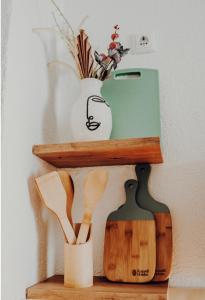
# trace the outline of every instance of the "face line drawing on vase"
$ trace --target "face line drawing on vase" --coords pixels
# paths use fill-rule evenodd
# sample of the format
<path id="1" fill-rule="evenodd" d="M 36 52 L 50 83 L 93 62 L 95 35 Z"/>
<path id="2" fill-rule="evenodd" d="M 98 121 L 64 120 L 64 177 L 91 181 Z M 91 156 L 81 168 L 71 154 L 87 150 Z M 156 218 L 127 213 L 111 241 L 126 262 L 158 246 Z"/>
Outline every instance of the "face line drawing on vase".
<path id="1" fill-rule="evenodd" d="M 87 98 L 86 116 L 87 119 L 86 126 L 88 129 L 88 130 L 92 131 L 96 130 L 100 127 L 101 123 L 102 122 L 90 121 L 94 119 L 93 115 L 89 116 L 89 104 L 90 100 L 93 102 L 103 103 L 109 107 L 109 106 L 103 98 L 99 96 L 95 95 L 92 95 Z"/>

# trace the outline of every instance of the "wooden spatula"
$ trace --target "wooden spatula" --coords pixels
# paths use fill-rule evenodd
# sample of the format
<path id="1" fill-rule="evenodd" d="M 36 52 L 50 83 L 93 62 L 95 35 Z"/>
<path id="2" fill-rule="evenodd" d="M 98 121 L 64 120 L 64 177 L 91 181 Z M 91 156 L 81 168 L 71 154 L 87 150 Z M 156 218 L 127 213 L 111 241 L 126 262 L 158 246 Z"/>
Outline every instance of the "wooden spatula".
<path id="1" fill-rule="evenodd" d="M 77 239 L 77 244 L 85 243 L 86 242 L 90 224 L 92 219 L 92 215 L 96 205 L 103 193 L 105 189 L 107 183 L 108 177 L 107 171 L 103 169 L 96 170 L 89 172 L 84 181 L 84 212 L 83 219 Z"/>
<path id="2" fill-rule="evenodd" d="M 67 197 L 67 207 L 66 205 L 67 216 L 72 226 L 73 226 L 72 213 L 72 208 L 74 193 L 74 185 L 71 177 L 66 170 L 61 169 L 57 171 L 60 177 L 62 183 L 64 187 Z"/>
<path id="3" fill-rule="evenodd" d="M 140 207 L 148 210 L 152 212 L 155 218 L 156 224 L 156 248 L 157 252 L 155 277 L 154 275 L 153 281 L 164 281 L 168 279 L 171 270 L 172 256 L 172 224 L 170 211 L 168 207 L 164 204 L 157 201 L 153 199 L 149 192 L 148 187 L 148 181 L 151 170 L 150 164 L 138 164 L 135 169 L 139 184 L 139 188 L 138 188 L 136 196 L 136 200 Z"/>
<path id="4" fill-rule="evenodd" d="M 67 217 L 66 212 L 67 199 L 65 190 L 58 174 L 56 171 L 55 171 L 39 177 L 35 179 L 40 195 L 46 206 L 56 214 L 59 220 L 66 238 L 69 243 L 72 244 L 76 241 L 76 237 L 73 229 Z"/>
<path id="5" fill-rule="evenodd" d="M 155 272 L 156 260 L 156 251 L 155 224 L 154 217 L 152 213 L 139 207 L 136 203 L 135 196 L 138 184 L 136 180 L 129 180 L 125 182 L 126 199 L 126 203 L 108 216 L 105 232 L 104 257 L 104 269 L 106 277 L 111 281 L 122 282 L 149 282 L 153 277 Z"/>

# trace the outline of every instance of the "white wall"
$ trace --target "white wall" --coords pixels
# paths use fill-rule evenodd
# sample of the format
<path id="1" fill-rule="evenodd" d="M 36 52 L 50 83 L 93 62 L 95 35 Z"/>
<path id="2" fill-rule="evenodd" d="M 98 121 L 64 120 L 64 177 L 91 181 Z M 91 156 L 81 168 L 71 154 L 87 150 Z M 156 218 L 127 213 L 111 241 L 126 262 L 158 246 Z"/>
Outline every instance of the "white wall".
<path id="1" fill-rule="evenodd" d="M 25 288 L 55 273 L 55 256 L 56 248 L 54 231 L 56 227 L 54 218 L 44 209 L 36 194 L 33 177 L 38 174 L 44 173 L 52 168 L 42 164 L 31 154 L 32 145 L 38 143 L 44 143 L 44 134 L 42 130 L 42 123 L 47 95 L 47 79 L 45 75 L 45 64 L 41 49 L 31 31 L 37 21 L 38 9 L 35 1 L 23 1 L 13 1 L 11 10 L 7 55 L 6 82 L 3 97 L 3 117 L 2 176 L 2 221 L 4 225 L 2 232 L 2 300 L 21 300 L 25 298 Z M 8 32 L 8 22 L 5 22 L 4 31 Z"/>
<path id="2" fill-rule="evenodd" d="M 174 249 L 173 271 L 170 280 L 171 286 L 205 286 L 205 237 L 204 233 L 205 223 L 204 213 L 205 209 L 205 127 L 204 122 L 205 100 L 205 61 L 204 57 L 205 37 L 204 17 L 205 3 L 199 0 L 179 1 L 148 0 L 126 1 L 99 1 L 59 0 L 58 4 L 62 7 L 73 26 L 77 26 L 85 14 L 91 16 L 85 25 L 95 49 L 104 50 L 108 42 L 112 26 L 117 23 L 121 25 L 121 36 L 134 32 L 154 31 L 157 39 L 158 52 L 148 55 L 126 56 L 120 67 L 151 67 L 159 69 L 160 77 L 162 138 L 164 158 L 164 165 L 154 165 L 150 181 L 150 190 L 155 198 L 165 203 L 170 207 L 173 219 Z M 66 131 L 70 107 L 78 92 L 76 88 L 78 84 L 71 73 L 67 75 L 63 68 L 58 69 L 57 76 L 53 69 L 48 76 L 45 63 L 55 57 L 70 63 L 69 56 L 60 41 L 55 49 L 55 41 L 49 36 L 49 45 L 53 45 L 52 51 L 45 53 L 37 37 L 30 32 L 33 27 L 50 27 L 50 7 L 47 1 L 21 1 L 13 0 L 7 58 L 8 56 L 6 88 L 4 99 L 3 158 L 3 192 L 4 202 L 3 207 L 4 229 L 3 234 L 4 274 L 4 300 L 23 299 L 25 288 L 46 276 L 63 271 L 63 241 L 59 226 L 46 210 L 42 211 L 40 202 L 34 191 L 32 176 L 45 172 L 48 167 L 41 164 L 31 153 L 31 148 L 34 143 L 57 142 L 70 139 L 69 127 Z M 123 183 L 127 178 L 135 178 L 133 166 L 109 167 L 110 179 L 108 188 L 96 211 L 94 219 L 95 227 L 95 245 L 94 254 L 96 274 L 102 274 L 103 234 L 106 215 L 124 201 Z M 82 180 L 88 169 L 71 170 L 76 185 L 75 204 L 73 213 L 75 221 L 81 218 Z M 28 180 L 31 186 L 28 190 Z"/>

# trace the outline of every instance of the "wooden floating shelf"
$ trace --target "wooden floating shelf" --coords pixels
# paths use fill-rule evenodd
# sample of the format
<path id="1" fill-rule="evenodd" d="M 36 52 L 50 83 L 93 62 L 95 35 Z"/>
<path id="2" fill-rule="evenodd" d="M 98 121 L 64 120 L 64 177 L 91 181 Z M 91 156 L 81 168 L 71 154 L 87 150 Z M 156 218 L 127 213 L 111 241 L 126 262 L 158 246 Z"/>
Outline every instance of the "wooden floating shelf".
<path id="1" fill-rule="evenodd" d="M 110 282 L 104 277 L 94 277 L 94 286 L 89 288 L 70 288 L 64 287 L 63 282 L 63 276 L 57 275 L 50 278 L 27 289 L 26 294 L 26 299 L 32 300 L 36 299 L 41 300 L 103 300 L 121 300 L 125 299 L 134 300 L 134 299 L 141 300 L 166 300 L 167 298 L 168 282 L 158 283 L 136 284 L 130 284 L 116 283 Z"/>
<path id="2" fill-rule="evenodd" d="M 117 140 L 96 141 L 84 142 L 75 142 L 59 144 L 33 145 L 33 154 L 53 165 L 56 167 L 82 167 L 91 166 L 114 165 L 122 165 L 140 163 L 163 163 L 159 137 L 151 137 L 147 138 L 136 138 Z"/>

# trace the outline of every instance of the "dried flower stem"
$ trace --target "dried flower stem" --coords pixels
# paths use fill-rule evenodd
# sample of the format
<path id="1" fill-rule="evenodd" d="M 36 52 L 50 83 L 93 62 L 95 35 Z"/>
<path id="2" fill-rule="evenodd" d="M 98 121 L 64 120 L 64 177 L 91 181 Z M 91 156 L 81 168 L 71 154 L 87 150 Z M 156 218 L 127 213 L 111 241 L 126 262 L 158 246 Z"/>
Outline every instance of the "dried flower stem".
<path id="1" fill-rule="evenodd" d="M 58 23 L 54 12 L 53 11 L 52 15 L 56 25 L 60 33 L 62 38 L 67 41 L 67 45 L 73 48 L 75 48 L 75 38 L 74 36 L 70 37 L 69 34 L 65 34 L 64 31 L 63 31 Z"/>
<path id="2" fill-rule="evenodd" d="M 74 36 L 74 31 L 72 27 L 62 12 L 55 2 L 54 0 L 50 0 L 57 10 L 68 26 L 69 29 L 71 30 L 73 38 L 74 38 L 75 34 Z"/>
<path id="3" fill-rule="evenodd" d="M 81 21 L 78 27 L 78 31 L 80 31 L 80 29 L 82 29 L 83 24 L 84 24 L 88 17 L 87 14 Z"/>
<path id="4" fill-rule="evenodd" d="M 48 67 L 53 67 L 51 66 L 57 65 L 59 66 L 60 65 L 64 67 L 68 70 L 69 70 L 71 69 L 74 73 L 76 76 L 77 77 L 78 77 L 78 73 L 76 71 L 72 66 L 67 64 L 67 63 L 62 62 L 62 61 L 61 61 L 56 60 L 52 61 L 48 63 Z"/>
<path id="5" fill-rule="evenodd" d="M 80 78 L 82 78 L 82 73 L 77 56 L 76 43 L 68 36 L 66 36 L 62 29 L 60 27 L 57 21 L 54 13 L 52 14 L 54 19 L 54 20 L 59 32 L 62 39 L 65 43 L 76 64 L 77 68 Z M 75 40 L 75 37 L 74 38 Z"/>

